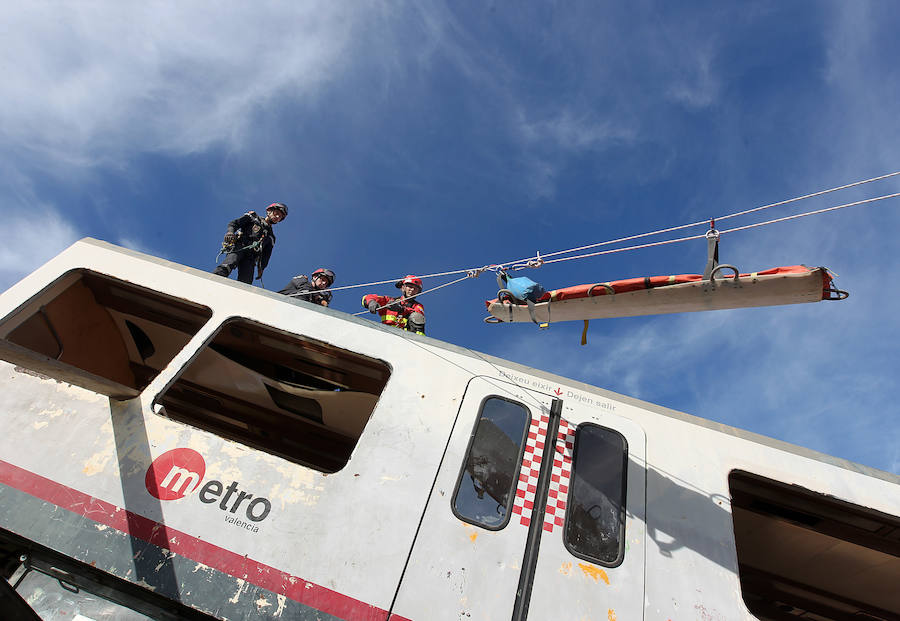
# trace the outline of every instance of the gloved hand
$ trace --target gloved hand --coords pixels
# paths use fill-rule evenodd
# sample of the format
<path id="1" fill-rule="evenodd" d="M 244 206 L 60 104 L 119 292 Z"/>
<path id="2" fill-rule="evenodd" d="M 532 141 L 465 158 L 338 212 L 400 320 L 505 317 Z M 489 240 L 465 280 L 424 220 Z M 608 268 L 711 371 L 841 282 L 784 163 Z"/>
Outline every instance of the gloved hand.
<path id="1" fill-rule="evenodd" d="M 233 245 L 235 242 L 235 234 L 233 233 L 226 233 L 224 237 L 224 244 L 229 245 Z"/>
<path id="2" fill-rule="evenodd" d="M 377 313 L 378 305 L 378 303 L 374 300 L 373 300 L 368 303 L 368 308 L 369 312 L 374 314 Z"/>

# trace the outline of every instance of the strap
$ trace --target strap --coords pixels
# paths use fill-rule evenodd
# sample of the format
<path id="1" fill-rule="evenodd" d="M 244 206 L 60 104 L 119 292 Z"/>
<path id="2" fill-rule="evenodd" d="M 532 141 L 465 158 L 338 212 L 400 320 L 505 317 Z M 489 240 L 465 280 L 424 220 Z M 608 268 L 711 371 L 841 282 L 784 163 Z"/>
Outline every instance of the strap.
<path id="1" fill-rule="evenodd" d="M 546 329 L 549 327 L 549 323 L 547 322 L 542 323 L 537 321 L 535 314 L 535 306 L 534 302 L 529 299 L 526 299 L 525 302 L 527 304 L 530 316 L 532 321 L 542 329 Z M 548 322 L 549 320 L 549 311 L 550 307 L 548 303 L 547 307 L 548 309 Z"/>

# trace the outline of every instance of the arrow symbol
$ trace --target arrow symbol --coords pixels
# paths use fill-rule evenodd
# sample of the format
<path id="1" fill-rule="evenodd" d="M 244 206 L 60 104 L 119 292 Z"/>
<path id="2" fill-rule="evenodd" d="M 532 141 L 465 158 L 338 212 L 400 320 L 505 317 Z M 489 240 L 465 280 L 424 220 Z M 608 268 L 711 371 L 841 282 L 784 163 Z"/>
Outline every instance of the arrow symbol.
<path id="1" fill-rule="evenodd" d="M 559 388 L 558 388 L 553 392 L 558 396 L 560 396 L 562 393 L 561 389 Z"/>

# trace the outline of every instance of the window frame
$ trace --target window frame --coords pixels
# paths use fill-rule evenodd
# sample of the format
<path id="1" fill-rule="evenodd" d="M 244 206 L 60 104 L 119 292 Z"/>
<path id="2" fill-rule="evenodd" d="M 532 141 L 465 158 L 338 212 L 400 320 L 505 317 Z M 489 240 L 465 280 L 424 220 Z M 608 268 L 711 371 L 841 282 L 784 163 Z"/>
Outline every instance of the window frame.
<path id="1" fill-rule="evenodd" d="M 619 430 L 592 422 L 583 422 L 576 427 L 575 438 L 570 477 L 570 483 L 566 500 L 566 510 L 562 533 L 563 544 L 568 552 L 577 558 L 605 567 L 612 568 L 620 566 L 625 561 L 625 552 L 628 493 L 627 486 L 628 481 L 629 447 L 627 438 Z M 590 556 L 574 549 L 568 538 L 571 508 L 572 510 L 573 504 L 576 471 L 578 463 L 579 449 L 583 443 L 579 442 L 579 437 L 582 430 L 591 427 L 614 433 L 621 440 L 623 449 L 622 454 L 621 484 L 620 527 L 618 534 L 618 552 L 615 560 L 611 562 Z"/>
<path id="2" fill-rule="evenodd" d="M 1 359 L 53 379 L 119 400 L 138 398 L 190 342 L 199 333 L 214 320 L 213 307 L 194 299 L 168 293 L 153 287 L 87 267 L 76 267 L 62 273 L 0 319 L 0 349 L 3 353 Z M 142 364 L 148 359 L 143 354 L 128 323 L 134 324 L 139 330 L 144 330 L 126 317 L 117 317 L 109 311 L 154 323 L 167 329 L 183 333 L 187 337 L 171 357 L 148 377 L 134 377 L 134 386 L 124 383 L 71 361 L 61 359 L 67 353 L 61 336 L 62 332 L 50 320 L 45 309 L 79 285 L 89 290 L 98 308 L 106 311 L 113 325 L 120 330 L 124 349 L 129 365 L 138 362 L 131 359 L 131 347 L 135 349 Z M 54 357 L 9 339 L 18 329 L 38 316 L 42 317 L 45 325 L 59 347 L 58 354 Z M 143 306 L 127 308 L 129 296 L 147 296 Z M 171 314 L 160 321 L 150 316 L 159 314 L 162 306 Z M 97 286 L 103 287 L 98 300 Z M 127 329 L 122 333 L 120 322 Z"/>
<path id="3" fill-rule="evenodd" d="M 220 319 L 209 334 L 190 356 L 156 393 L 150 401 L 150 409 L 158 417 L 214 436 L 226 442 L 234 442 L 250 449 L 326 475 L 336 474 L 344 470 L 350 462 L 355 451 L 390 382 L 394 372 L 393 366 L 385 360 L 339 346 L 279 325 L 240 315 L 230 315 Z M 260 440 L 254 436 L 233 434 L 214 426 L 205 425 L 202 420 L 187 420 L 183 417 L 167 415 L 164 402 L 166 395 L 182 380 L 184 375 L 205 351 L 210 350 L 222 332 L 236 323 L 246 326 L 250 329 L 273 333 L 279 333 L 297 341 L 306 342 L 318 347 L 334 350 L 365 361 L 373 366 L 380 365 L 385 376 L 372 409 L 367 416 L 365 426 L 354 439 L 345 461 L 332 470 L 318 462 L 286 453 Z M 280 412 L 267 408 L 263 408 L 270 413 L 303 418 L 307 423 L 316 423 L 309 417 L 278 405 L 266 390 Z M 321 422 L 324 434 L 347 436 Z M 374 376 L 370 376 L 371 381 L 378 381 Z"/>
<path id="4" fill-rule="evenodd" d="M 531 410 L 524 403 L 498 395 L 487 395 L 480 402 L 477 415 L 464 453 L 463 459 L 454 489 L 450 499 L 450 507 L 454 516 L 466 523 L 491 531 L 499 531 L 505 528 L 512 518 L 512 509 L 515 499 L 515 492 L 518 486 L 522 461 L 526 447 L 526 442 L 531 425 L 534 418 Z M 456 501 L 459 490 L 467 473 L 466 464 L 475 441 L 476 434 L 481 421 L 485 405 L 488 401 L 494 399 L 507 402 L 522 408 L 526 414 L 527 418 L 519 444 L 519 448 L 516 461 L 517 467 L 515 471 L 509 491 L 507 508 L 504 520 L 496 526 L 489 526 L 462 515 L 456 508 Z"/>

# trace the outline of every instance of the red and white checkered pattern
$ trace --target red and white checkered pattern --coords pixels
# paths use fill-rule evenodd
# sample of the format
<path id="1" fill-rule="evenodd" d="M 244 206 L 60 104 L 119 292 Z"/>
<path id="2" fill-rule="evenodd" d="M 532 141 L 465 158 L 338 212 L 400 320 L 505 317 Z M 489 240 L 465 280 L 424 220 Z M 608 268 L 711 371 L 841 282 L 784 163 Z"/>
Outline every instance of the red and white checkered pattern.
<path id="1" fill-rule="evenodd" d="M 575 437 L 575 428 L 563 418 L 560 423 L 555 449 L 553 467 L 548 494 L 547 504 L 543 528 L 551 533 L 554 525 L 562 526 L 564 521 L 567 497 L 569 488 Z"/>
<path id="2" fill-rule="evenodd" d="M 534 504 L 536 487 L 544 452 L 549 420 L 547 415 L 542 414 L 539 419 L 532 419 L 528 434 L 512 512 L 520 516 L 520 523 L 525 526 L 530 525 Z M 554 460 L 547 506 L 543 529 L 552 532 L 554 524 L 563 525 L 571 468 L 572 450 L 574 446 L 574 430 L 567 421 L 562 420 L 555 445 Z"/>
<path id="3" fill-rule="evenodd" d="M 521 516 L 520 523 L 529 527 L 534 504 L 536 486 L 538 481 L 541 462 L 544 450 L 544 444 L 548 427 L 549 417 L 542 413 L 539 419 L 532 419 L 527 437 L 524 455 L 512 511 Z"/>

